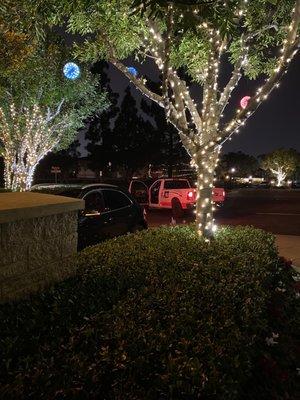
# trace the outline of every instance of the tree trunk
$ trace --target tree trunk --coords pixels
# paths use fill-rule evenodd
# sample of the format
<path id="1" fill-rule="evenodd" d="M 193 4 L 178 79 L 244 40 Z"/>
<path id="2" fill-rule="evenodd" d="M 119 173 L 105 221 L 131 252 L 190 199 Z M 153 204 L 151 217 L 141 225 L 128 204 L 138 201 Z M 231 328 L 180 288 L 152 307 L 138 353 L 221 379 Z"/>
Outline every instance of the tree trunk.
<path id="1" fill-rule="evenodd" d="M 22 163 L 14 163 L 12 166 L 11 163 L 5 159 L 4 161 L 5 167 L 5 188 L 14 191 L 26 191 L 31 189 L 34 173 L 37 165 L 26 166 Z"/>
<path id="2" fill-rule="evenodd" d="M 26 182 L 26 190 L 30 190 L 31 187 L 33 182 L 34 175 L 37 165 L 38 164 L 35 164 L 29 167 L 28 168 L 28 172 Z"/>
<path id="3" fill-rule="evenodd" d="M 282 170 L 281 168 L 277 173 L 277 187 L 278 187 L 282 186 L 282 182 L 285 180 L 286 176 L 286 175 Z"/>
<path id="4" fill-rule="evenodd" d="M 12 187 L 12 183 L 13 175 L 12 166 L 10 162 L 4 156 L 4 180 L 5 188 L 7 189 L 11 189 Z"/>
<path id="5" fill-rule="evenodd" d="M 168 163 L 168 178 L 172 178 L 173 176 L 173 167 L 174 155 L 173 153 L 174 151 L 173 146 L 174 148 L 173 141 L 173 133 L 171 129 L 169 131 L 169 146 Z"/>
<path id="6" fill-rule="evenodd" d="M 214 223 L 213 214 L 214 208 L 212 192 L 213 193 L 214 178 L 220 150 L 220 146 L 214 145 L 200 146 L 196 140 L 192 141 L 187 139 L 186 136 L 193 137 L 195 131 L 191 130 L 191 135 L 180 135 L 182 143 L 192 160 L 191 164 L 195 166 L 197 175 L 196 200 L 196 229 L 199 235 L 204 237 L 208 240 L 213 236 L 217 226 Z M 201 136 L 204 143 L 208 143 L 212 141 L 209 139 L 216 136 L 214 129 L 216 125 L 216 119 L 211 121 L 211 125 L 207 126 L 207 132 L 202 131 Z M 173 122 L 174 125 L 180 133 L 180 123 Z M 200 132 L 202 127 L 198 127 L 198 131 Z"/>
<path id="7" fill-rule="evenodd" d="M 208 239 L 214 235 L 216 228 L 213 217 L 214 206 L 213 199 L 213 189 L 215 172 L 219 151 L 217 150 L 212 150 L 212 151 L 194 160 L 197 168 L 197 183 L 196 206 L 196 226 L 198 234 Z"/>

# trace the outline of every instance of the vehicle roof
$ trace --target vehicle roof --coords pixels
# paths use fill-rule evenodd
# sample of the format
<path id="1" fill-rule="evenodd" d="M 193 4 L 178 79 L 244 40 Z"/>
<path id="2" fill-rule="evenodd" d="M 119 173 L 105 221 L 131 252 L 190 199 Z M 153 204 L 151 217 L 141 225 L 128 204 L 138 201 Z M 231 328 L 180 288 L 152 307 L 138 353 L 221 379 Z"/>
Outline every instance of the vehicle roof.
<path id="1" fill-rule="evenodd" d="M 119 186 L 109 184 L 101 183 L 96 183 L 92 184 L 88 183 L 76 184 L 60 184 L 51 183 L 47 184 L 38 184 L 34 185 L 31 189 L 63 189 L 67 190 L 78 189 L 84 190 L 90 188 L 96 187 L 105 188 L 116 188 Z"/>
<path id="2" fill-rule="evenodd" d="M 161 177 L 159 178 L 134 178 L 133 177 L 132 182 L 137 181 L 144 182 L 142 183 L 150 182 L 154 182 L 160 180 L 168 180 L 172 181 L 177 180 L 175 181 L 182 180 L 188 180 L 188 178 L 186 177 L 178 177 L 169 178 L 165 177 Z"/>

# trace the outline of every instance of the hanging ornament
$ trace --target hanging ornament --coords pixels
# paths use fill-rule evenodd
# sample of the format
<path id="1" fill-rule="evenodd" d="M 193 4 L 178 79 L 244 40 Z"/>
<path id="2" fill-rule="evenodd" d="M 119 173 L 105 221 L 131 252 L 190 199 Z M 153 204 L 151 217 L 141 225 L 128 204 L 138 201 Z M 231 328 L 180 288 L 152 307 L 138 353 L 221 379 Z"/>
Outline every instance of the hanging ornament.
<path id="1" fill-rule="evenodd" d="M 135 77 L 137 77 L 138 73 L 137 69 L 134 67 L 127 67 L 127 71 L 132 75 Z"/>
<path id="2" fill-rule="evenodd" d="M 78 65 L 73 62 L 69 62 L 64 65 L 63 70 L 64 76 L 68 79 L 73 80 L 77 79 L 80 75 L 80 69 Z"/>
<path id="3" fill-rule="evenodd" d="M 242 108 L 244 109 L 247 108 L 249 101 L 251 98 L 250 96 L 246 96 L 242 98 L 240 102 L 241 109 Z"/>

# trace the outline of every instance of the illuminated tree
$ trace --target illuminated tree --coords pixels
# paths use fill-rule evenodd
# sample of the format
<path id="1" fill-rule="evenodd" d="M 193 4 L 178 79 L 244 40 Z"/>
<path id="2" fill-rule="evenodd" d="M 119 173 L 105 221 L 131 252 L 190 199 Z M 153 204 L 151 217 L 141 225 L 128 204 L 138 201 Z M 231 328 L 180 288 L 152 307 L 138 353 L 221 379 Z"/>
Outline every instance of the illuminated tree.
<path id="1" fill-rule="evenodd" d="M 62 42 L 56 38 L 52 37 L 40 44 L 36 43 L 31 52 L 27 52 L 23 59 L 23 63 L 19 63 L 12 50 L 11 59 L 3 61 L 9 64 L 9 68 L 1 68 L 0 79 L 0 151 L 4 159 L 5 169 L 5 186 L 13 190 L 28 190 L 31 186 L 35 170 L 39 162 L 50 151 L 67 147 L 73 141 L 78 129 L 83 125 L 85 119 L 93 113 L 101 111 L 105 105 L 105 97 L 99 88 L 97 80 L 84 68 L 80 77 L 76 80 L 72 81 L 65 78 L 62 73 L 63 65 L 68 59 L 68 52 Z"/>
<path id="2" fill-rule="evenodd" d="M 77 45 L 76 54 L 81 60 L 90 61 L 106 59 L 127 77 L 137 89 L 164 109 L 167 120 L 175 126 L 197 172 L 197 183 L 198 191 L 196 209 L 196 221 L 199 234 L 209 237 L 216 228 L 213 221 L 212 190 L 215 170 L 223 143 L 231 138 L 274 89 L 284 74 L 288 65 L 296 53 L 298 46 L 298 29 L 300 14 L 300 0 L 238 0 L 166 1 L 136 0 L 132 9 L 132 0 L 105 0 L 101 1 L 85 0 L 74 2 L 64 0 L 40 1 L 48 4 L 51 23 L 66 23 L 69 30 L 74 33 L 81 34 L 85 39 L 84 44 Z M 233 116 L 229 114 L 223 120 L 223 115 L 233 92 L 242 77 L 259 78 L 264 81 L 255 93 L 250 93 L 250 100 L 242 103 L 244 108 L 237 108 Z M 151 90 L 137 68 L 137 74 L 133 74 L 122 60 L 133 54 L 141 62 L 149 58 L 160 73 L 161 89 L 155 92 Z M 202 106 L 196 104 L 185 79 L 187 75 L 202 88 Z M 231 75 L 226 79 L 227 64 L 232 66 Z"/>
<path id="3" fill-rule="evenodd" d="M 278 149 L 267 155 L 262 159 L 261 167 L 266 170 L 271 172 L 276 178 L 278 187 L 282 186 L 284 180 L 292 174 L 300 164 L 300 155 L 296 150 L 292 149 Z"/>

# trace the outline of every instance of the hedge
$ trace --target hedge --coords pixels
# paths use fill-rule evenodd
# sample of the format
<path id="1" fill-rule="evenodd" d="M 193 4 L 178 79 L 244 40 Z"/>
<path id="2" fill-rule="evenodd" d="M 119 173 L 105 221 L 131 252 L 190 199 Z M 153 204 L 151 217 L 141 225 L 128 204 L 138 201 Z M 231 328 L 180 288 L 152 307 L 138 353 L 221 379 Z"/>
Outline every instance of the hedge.
<path id="1" fill-rule="evenodd" d="M 173 227 L 145 231 L 112 240 L 87 249 L 79 254 L 76 275 L 44 292 L 19 302 L 2 305 L 0 309 L 1 327 L 1 377 L 0 398 L 11 399 L 154 399 L 268 399 L 295 398 L 296 360 L 294 341 L 297 331 L 296 305 L 291 268 L 287 268 L 287 263 L 279 259 L 272 235 L 250 228 L 228 228 L 220 231 L 213 242 L 209 244 L 198 238 L 191 227 Z M 272 340 L 279 343 L 268 347 Z"/>

